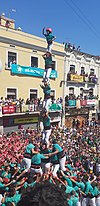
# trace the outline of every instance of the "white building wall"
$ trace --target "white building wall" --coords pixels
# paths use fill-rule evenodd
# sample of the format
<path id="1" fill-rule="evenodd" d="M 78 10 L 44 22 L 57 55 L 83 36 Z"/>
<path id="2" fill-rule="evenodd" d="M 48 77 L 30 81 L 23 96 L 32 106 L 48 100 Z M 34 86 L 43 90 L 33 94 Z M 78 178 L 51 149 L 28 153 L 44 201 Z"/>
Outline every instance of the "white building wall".
<path id="1" fill-rule="evenodd" d="M 97 65 L 97 60 L 93 57 L 89 57 L 86 55 L 82 55 L 74 53 L 74 51 L 69 53 L 68 52 L 69 57 L 67 57 L 67 73 L 66 71 L 67 75 L 70 70 L 70 65 L 75 65 L 75 73 L 76 71 L 79 76 L 81 73 L 81 67 L 84 67 L 85 69 L 85 73 L 88 73 L 88 75 L 90 74 L 90 70 L 93 69 L 94 69 L 94 73 L 96 76 L 96 77 L 100 79 L 100 71 L 99 73 L 100 67 L 98 63 Z M 85 83 L 87 82 L 80 84 L 82 83 L 74 83 L 68 82 L 66 85 L 66 95 L 69 95 L 69 88 L 72 87 L 74 88 L 74 93 L 76 96 L 80 95 L 80 88 L 87 89 L 93 88 L 94 94 L 96 96 L 100 94 L 100 82 L 98 86 L 98 84 L 93 84 Z"/>

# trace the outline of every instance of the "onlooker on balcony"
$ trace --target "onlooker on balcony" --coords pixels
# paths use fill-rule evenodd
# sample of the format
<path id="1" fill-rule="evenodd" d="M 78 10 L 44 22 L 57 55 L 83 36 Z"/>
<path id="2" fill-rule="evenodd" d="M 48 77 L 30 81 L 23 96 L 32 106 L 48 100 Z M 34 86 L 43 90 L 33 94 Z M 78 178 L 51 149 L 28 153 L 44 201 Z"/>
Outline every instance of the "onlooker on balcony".
<path id="1" fill-rule="evenodd" d="M 26 103 L 26 105 L 30 105 L 30 101 L 29 98 L 27 98 Z"/>
<path id="2" fill-rule="evenodd" d="M 88 82 L 89 81 L 88 74 L 87 72 L 85 75 L 85 82 Z"/>
<path id="3" fill-rule="evenodd" d="M 42 110 L 43 105 L 43 101 L 41 96 L 39 99 L 38 97 L 38 110 Z"/>
<path id="4" fill-rule="evenodd" d="M 2 96 L 0 99 L 0 105 L 3 105 L 4 104 L 4 100 Z"/>
<path id="5" fill-rule="evenodd" d="M 24 103 L 25 105 L 24 99 L 19 98 L 19 104 L 20 112 L 22 112 L 22 107 Z"/>
<path id="6" fill-rule="evenodd" d="M 93 78 L 92 77 L 92 82 L 95 83 L 97 83 L 97 79 L 95 74 Z"/>

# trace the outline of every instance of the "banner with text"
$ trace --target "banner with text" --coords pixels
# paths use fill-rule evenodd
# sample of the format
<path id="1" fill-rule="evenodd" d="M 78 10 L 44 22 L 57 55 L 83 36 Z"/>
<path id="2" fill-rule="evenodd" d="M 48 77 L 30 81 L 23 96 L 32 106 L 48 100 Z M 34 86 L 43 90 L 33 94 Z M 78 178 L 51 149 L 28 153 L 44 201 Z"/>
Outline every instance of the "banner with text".
<path id="1" fill-rule="evenodd" d="M 79 82 L 83 82 L 83 76 L 76 74 L 71 74 L 71 81 Z"/>
<path id="2" fill-rule="evenodd" d="M 18 117 L 20 118 L 15 118 L 14 120 L 14 124 L 23 124 L 36 123 L 38 122 L 38 116 L 34 117 L 20 117 L 22 118 Z"/>
<path id="3" fill-rule="evenodd" d="M 87 101 L 87 105 L 96 105 L 96 100 L 94 99 L 88 99 Z"/>
<path id="4" fill-rule="evenodd" d="M 33 76 L 38 77 L 43 77 L 44 71 L 44 69 L 32 67 L 18 65 L 16 64 L 12 64 L 11 69 L 12 74 L 23 75 Z M 52 70 L 51 73 L 50 78 L 57 78 L 57 71 L 56 70 Z"/>
<path id="5" fill-rule="evenodd" d="M 15 113 L 15 106 L 3 106 L 2 109 L 2 113 L 5 114 L 10 114 Z"/>
<path id="6" fill-rule="evenodd" d="M 76 100 L 68 100 L 68 106 L 76 106 Z"/>

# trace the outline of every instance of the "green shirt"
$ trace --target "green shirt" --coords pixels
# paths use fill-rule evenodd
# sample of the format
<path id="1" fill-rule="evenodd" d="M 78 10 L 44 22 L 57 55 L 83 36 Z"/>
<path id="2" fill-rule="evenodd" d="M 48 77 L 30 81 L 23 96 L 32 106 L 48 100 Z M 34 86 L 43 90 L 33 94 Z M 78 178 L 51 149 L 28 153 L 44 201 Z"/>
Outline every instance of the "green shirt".
<path id="1" fill-rule="evenodd" d="M 10 179 L 11 177 L 11 173 L 8 173 L 6 176 L 6 171 L 3 171 L 1 175 L 1 177 L 4 177 Z"/>
<path id="2" fill-rule="evenodd" d="M 100 193 L 99 189 L 95 186 L 93 189 L 92 194 L 94 196 L 96 196 L 100 194 Z"/>
<path id="3" fill-rule="evenodd" d="M 33 150 L 35 146 L 31 143 L 27 145 L 25 151 L 25 153 L 31 154 L 32 150 L 32 148 Z"/>
<path id="4" fill-rule="evenodd" d="M 68 201 L 67 199 L 68 206 L 73 206 L 73 203 L 71 199 L 69 199 Z"/>
<path id="5" fill-rule="evenodd" d="M 52 43 L 52 41 L 54 37 L 51 33 L 44 36 L 46 36 L 46 39 L 48 43 Z"/>
<path id="6" fill-rule="evenodd" d="M 24 184 L 24 188 L 31 187 L 33 187 L 36 183 L 36 181 L 33 182 L 29 184 L 26 182 Z"/>
<path id="7" fill-rule="evenodd" d="M 77 182 L 75 183 L 83 192 L 85 188 L 85 184 L 82 182 Z"/>
<path id="8" fill-rule="evenodd" d="M 53 144 L 53 151 L 59 150 L 57 151 L 60 152 L 64 150 L 60 147 L 60 145 L 59 144 Z"/>
<path id="9" fill-rule="evenodd" d="M 50 116 L 47 116 L 43 118 L 43 126 L 46 127 L 50 126 L 51 125 L 50 120 Z"/>
<path id="10" fill-rule="evenodd" d="M 48 57 L 44 57 L 45 61 L 45 68 L 50 68 L 52 65 L 52 56 Z"/>
<path id="11" fill-rule="evenodd" d="M 66 167 L 70 170 L 72 171 L 73 169 L 71 165 L 70 164 L 66 164 Z"/>
<path id="12" fill-rule="evenodd" d="M 85 190 L 85 194 L 88 195 L 89 191 L 92 195 L 93 189 L 93 188 L 91 184 L 89 183 L 91 182 L 86 182 Z"/>
<path id="13" fill-rule="evenodd" d="M 38 165 L 40 165 L 42 161 L 42 159 L 43 159 L 47 158 L 42 154 L 38 153 L 39 154 L 36 154 L 32 157 L 31 162 L 31 164 Z"/>
<path id="14" fill-rule="evenodd" d="M 51 161 L 54 165 L 55 162 L 55 164 L 59 164 L 59 160 L 57 155 L 56 154 L 52 156 L 51 157 Z"/>
<path id="15" fill-rule="evenodd" d="M 70 187 L 73 187 L 72 181 L 70 180 L 71 179 L 65 176 L 64 177 L 64 178 L 67 182 Z"/>
<path id="16" fill-rule="evenodd" d="M 9 189 L 9 187 L 5 187 L 5 183 L 4 185 L 1 181 L 0 184 L 0 189 L 5 190 L 3 191 L 8 191 Z"/>
<path id="17" fill-rule="evenodd" d="M 0 189 L 4 189 L 5 187 L 5 186 L 1 181 L 0 183 Z"/>
<path id="18" fill-rule="evenodd" d="M 66 187 L 66 191 L 64 192 L 68 193 L 72 193 L 70 192 L 75 191 L 74 188 L 67 185 Z"/>
<path id="19" fill-rule="evenodd" d="M 45 95 L 48 95 L 46 94 L 50 95 L 51 91 L 51 88 L 49 84 L 45 86 L 41 85 L 41 89 L 42 88 Z"/>
<path id="20" fill-rule="evenodd" d="M 77 206 L 77 203 L 79 199 L 78 197 L 72 196 L 71 199 L 73 204 L 71 205 L 76 206 Z"/>
<path id="21" fill-rule="evenodd" d="M 20 200 L 21 198 L 21 194 L 15 194 L 14 196 L 10 197 L 6 197 L 4 204 L 5 202 L 5 204 L 9 202 L 14 202 L 16 206 L 17 204 Z"/>

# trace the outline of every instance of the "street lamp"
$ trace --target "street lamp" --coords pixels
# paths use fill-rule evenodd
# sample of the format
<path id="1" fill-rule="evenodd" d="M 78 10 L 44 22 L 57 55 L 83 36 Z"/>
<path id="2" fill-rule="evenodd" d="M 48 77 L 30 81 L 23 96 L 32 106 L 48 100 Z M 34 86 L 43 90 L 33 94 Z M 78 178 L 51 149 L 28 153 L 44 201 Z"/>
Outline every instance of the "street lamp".
<path id="1" fill-rule="evenodd" d="M 66 78 L 67 71 L 66 68 L 66 54 L 65 52 L 64 61 L 64 74 L 63 79 L 60 83 L 60 85 L 61 87 L 63 83 L 63 93 L 62 91 L 63 95 L 62 93 L 63 100 L 63 104 L 62 107 L 63 105 L 62 116 L 62 126 L 65 126 L 65 97 L 66 85 L 66 81 L 67 83 Z"/>

